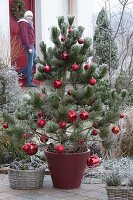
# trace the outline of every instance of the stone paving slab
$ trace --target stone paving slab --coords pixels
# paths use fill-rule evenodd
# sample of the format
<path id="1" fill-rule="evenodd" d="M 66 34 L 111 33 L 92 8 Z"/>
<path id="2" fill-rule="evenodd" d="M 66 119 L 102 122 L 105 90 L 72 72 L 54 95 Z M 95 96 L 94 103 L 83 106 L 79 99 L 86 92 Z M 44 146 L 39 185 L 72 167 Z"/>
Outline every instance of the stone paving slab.
<path id="1" fill-rule="evenodd" d="M 84 184 L 86 183 L 82 183 L 80 188 L 68 190 L 62 189 L 57 189 L 53 188 L 51 178 L 49 175 L 45 175 L 44 179 L 43 188 L 35 190 L 15 190 L 10 188 L 8 180 L 8 175 L 6 174 L 0 174 L 0 200 L 10 200 L 8 199 L 15 200 L 107 200 L 107 196 L 105 187 L 100 180 L 90 178 L 90 183 Z"/>

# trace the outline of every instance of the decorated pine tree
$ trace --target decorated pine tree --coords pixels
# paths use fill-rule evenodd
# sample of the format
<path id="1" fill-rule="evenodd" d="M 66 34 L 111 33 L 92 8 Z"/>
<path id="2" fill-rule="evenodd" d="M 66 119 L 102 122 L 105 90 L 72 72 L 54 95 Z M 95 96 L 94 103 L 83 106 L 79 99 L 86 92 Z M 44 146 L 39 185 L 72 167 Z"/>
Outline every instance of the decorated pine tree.
<path id="1" fill-rule="evenodd" d="M 109 73 L 111 76 L 111 71 L 118 68 L 118 58 L 117 47 L 113 37 L 113 33 L 111 28 L 111 24 L 108 18 L 108 16 L 106 10 L 103 8 L 99 13 L 97 17 L 96 24 L 95 32 L 94 34 L 93 41 L 94 51 L 95 49 L 94 59 L 96 63 L 101 64 L 105 63 L 106 64 L 109 66 Z"/>
<path id="2" fill-rule="evenodd" d="M 109 150 L 113 144 L 112 139 L 112 134 L 116 137 L 120 132 L 120 128 L 116 122 L 119 120 L 121 112 L 123 108 L 124 100 L 127 94 L 125 90 L 118 94 L 115 90 L 111 89 L 109 83 L 103 79 L 108 69 L 106 64 L 98 65 L 100 64 L 89 63 L 89 59 L 92 55 L 91 42 L 90 38 L 85 38 L 83 35 L 84 28 L 80 26 L 75 28 L 73 25 L 74 17 L 68 17 L 68 22 L 65 21 L 64 17 L 58 17 L 58 27 L 51 27 L 51 40 L 53 43 L 53 47 L 47 47 L 43 41 L 41 42 L 40 47 L 43 59 L 39 58 L 40 65 L 38 71 L 37 77 L 47 83 L 41 92 L 40 89 L 30 92 L 28 97 L 23 99 L 16 112 L 17 122 L 14 126 L 9 121 L 8 127 L 3 128 L 5 133 L 12 131 L 14 127 L 23 127 L 23 133 L 29 134 L 24 136 L 27 142 L 27 146 L 23 146 L 23 150 L 29 155 L 34 155 L 36 151 L 31 152 L 30 149 L 31 142 L 47 146 L 48 151 L 60 153 L 73 153 L 84 152 L 94 143 L 102 144 L 104 149 Z M 8 123 L 6 120 L 3 121 Z"/>

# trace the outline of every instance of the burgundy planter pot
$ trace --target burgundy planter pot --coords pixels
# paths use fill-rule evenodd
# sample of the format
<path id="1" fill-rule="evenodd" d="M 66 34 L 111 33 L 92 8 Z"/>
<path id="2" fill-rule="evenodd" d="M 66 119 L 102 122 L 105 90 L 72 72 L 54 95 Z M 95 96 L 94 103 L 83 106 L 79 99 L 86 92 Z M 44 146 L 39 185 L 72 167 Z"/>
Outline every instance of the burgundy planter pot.
<path id="1" fill-rule="evenodd" d="M 73 153 L 61 154 L 45 151 L 46 158 L 48 163 L 48 165 L 52 179 L 53 185 L 55 188 L 66 189 L 72 189 L 80 187 L 81 182 L 86 165 L 87 159 L 90 155 L 90 150 L 86 151 L 88 152 L 78 153 Z"/>

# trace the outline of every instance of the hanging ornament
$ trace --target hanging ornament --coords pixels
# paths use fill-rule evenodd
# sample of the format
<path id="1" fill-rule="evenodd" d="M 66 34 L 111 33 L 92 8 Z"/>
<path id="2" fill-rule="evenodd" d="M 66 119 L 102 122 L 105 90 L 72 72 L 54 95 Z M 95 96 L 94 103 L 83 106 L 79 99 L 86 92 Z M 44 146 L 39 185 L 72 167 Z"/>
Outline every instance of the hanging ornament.
<path id="1" fill-rule="evenodd" d="M 55 149 L 56 153 L 62 154 L 63 152 L 64 154 L 65 149 L 64 145 L 58 144 L 60 145 L 55 146 Z"/>
<path id="2" fill-rule="evenodd" d="M 87 70 L 91 68 L 92 67 L 88 64 L 86 64 L 85 66 L 84 64 L 84 69 Z"/>
<path id="3" fill-rule="evenodd" d="M 38 119 L 37 124 L 40 128 L 43 128 L 45 126 L 46 122 L 46 120 L 41 118 L 42 119 Z"/>
<path id="4" fill-rule="evenodd" d="M 63 52 L 61 55 L 61 59 L 63 60 L 67 60 L 68 58 L 68 53 L 67 52 Z"/>
<path id="5" fill-rule="evenodd" d="M 57 89 L 61 88 L 62 84 L 62 81 L 60 80 L 56 80 L 56 82 L 55 80 L 53 84 L 55 89 Z"/>
<path id="6" fill-rule="evenodd" d="M 27 143 L 22 146 L 22 150 L 28 155 L 31 156 L 36 154 L 38 150 L 38 145 L 32 142 L 28 142 L 30 143 Z"/>
<path id="7" fill-rule="evenodd" d="M 101 158 L 97 157 L 99 156 L 94 155 L 92 156 L 90 156 L 87 160 L 87 166 L 90 168 L 94 167 L 99 166 L 101 162 Z"/>
<path id="8" fill-rule="evenodd" d="M 88 112 L 86 111 L 84 111 L 80 113 L 80 119 L 83 120 L 87 120 L 89 116 Z"/>
<path id="9" fill-rule="evenodd" d="M 9 125 L 8 124 L 7 122 L 4 122 L 2 126 L 4 129 L 7 129 Z"/>
<path id="10" fill-rule="evenodd" d="M 66 128 L 66 122 L 64 121 L 62 121 L 57 124 L 60 126 L 58 127 L 63 129 Z"/>
<path id="11" fill-rule="evenodd" d="M 79 40 L 78 38 L 78 43 L 81 44 L 83 44 L 84 41 L 81 37 Z"/>
<path id="12" fill-rule="evenodd" d="M 83 138 L 81 138 L 77 140 L 77 142 L 79 145 L 83 145 L 85 143 L 85 139 Z"/>
<path id="13" fill-rule="evenodd" d="M 74 31 L 75 30 L 71 27 L 69 27 L 68 32 L 70 33 Z"/>
<path id="14" fill-rule="evenodd" d="M 24 133 L 23 136 L 24 139 L 29 139 L 31 135 L 28 133 Z"/>
<path id="15" fill-rule="evenodd" d="M 77 117 L 77 113 L 75 111 L 71 110 L 69 110 L 68 115 L 68 122 L 70 123 L 74 123 L 72 122 L 76 121 Z"/>
<path id="16" fill-rule="evenodd" d="M 95 136 L 99 133 L 98 132 L 95 128 L 93 131 L 92 129 L 91 135 Z"/>
<path id="17" fill-rule="evenodd" d="M 66 36 L 62 35 L 61 37 L 61 41 L 64 42 L 65 42 Z"/>
<path id="18" fill-rule="evenodd" d="M 92 86 L 94 86 L 96 83 L 96 79 L 93 78 L 93 77 L 89 80 L 89 84 Z"/>
<path id="19" fill-rule="evenodd" d="M 79 65 L 75 64 L 72 65 L 72 70 L 74 71 L 78 71 L 79 69 Z"/>
<path id="20" fill-rule="evenodd" d="M 44 116 L 44 112 L 42 111 L 38 111 L 36 114 L 37 117 L 40 118 Z"/>
<path id="21" fill-rule="evenodd" d="M 49 139 L 49 137 L 45 134 L 44 134 L 40 136 L 40 140 L 42 143 L 46 143 Z"/>
<path id="22" fill-rule="evenodd" d="M 122 113 L 120 113 L 120 118 L 124 118 L 126 116 Z"/>
<path id="23" fill-rule="evenodd" d="M 114 134 L 118 134 L 120 132 L 120 128 L 118 126 L 114 125 L 112 129 L 112 131 Z"/>
<path id="24" fill-rule="evenodd" d="M 44 72 L 46 73 L 50 73 L 51 71 L 51 66 L 47 65 L 45 65 L 44 68 Z"/>

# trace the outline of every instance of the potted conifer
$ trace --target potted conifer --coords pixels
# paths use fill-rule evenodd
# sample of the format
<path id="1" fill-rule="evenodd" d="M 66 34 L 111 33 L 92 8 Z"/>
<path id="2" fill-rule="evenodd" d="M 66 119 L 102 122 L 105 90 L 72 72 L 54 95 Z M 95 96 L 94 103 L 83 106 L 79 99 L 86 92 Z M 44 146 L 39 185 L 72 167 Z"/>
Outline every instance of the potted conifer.
<path id="1" fill-rule="evenodd" d="M 73 26 L 74 17 L 68 17 L 67 23 L 62 15 L 61 17 L 58 17 L 58 27 L 51 27 L 51 39 L 54 45 L 48 48 L 43 41 L 40 44 L 40 48 L 43 55 L 43 59 L 38 58 L 40 65 L 35 79 L 44 80 L 47 86 L 32 92 L 30 92 L 28 97 L 24 99 L 22 104 L 17 107 L 16 116 L 22 122 L 25 129 L 30 136 L 36 138 L 41 144 L 44 144 L 46 157 L 51 175 L 54 187 L 68 189 L 76 188 L 80 186 L 84 171 L 87 163 L 89 167 L 94 164 L 95 165 L 99 164 L 100 159 L 95 156 L 90 159 L 90 151 L 89 149 L 91 142 L 95 140 L 101 143 L 104 149 L 108 150 L 112 143 L 109 131 L 110 123 L 111 125 L 111 134 L 113 134 L 117 137 L 120 132 L 120 128 L 115 122 L 120 118 L 121 106 L 127 93 L 125 90 L 118 94 L 115 90 L 111 89 L 109 82 L 103 79 L 107 71 L 107 65 L 98 65 L 89 62 L 89 57 L 93 56 L 93 51 L 91 48 L 91 39 L 82 37 L 84 29 L 82 26 L 76 27 Z"/>

